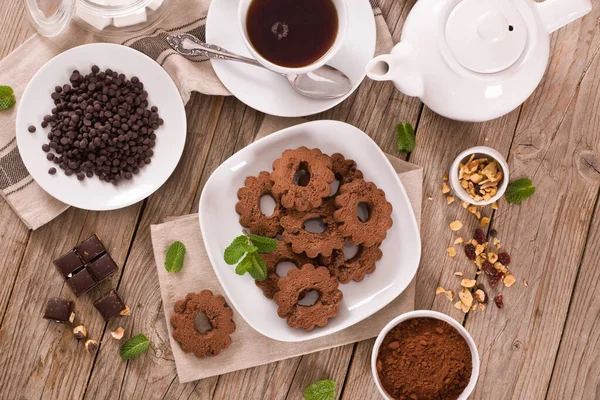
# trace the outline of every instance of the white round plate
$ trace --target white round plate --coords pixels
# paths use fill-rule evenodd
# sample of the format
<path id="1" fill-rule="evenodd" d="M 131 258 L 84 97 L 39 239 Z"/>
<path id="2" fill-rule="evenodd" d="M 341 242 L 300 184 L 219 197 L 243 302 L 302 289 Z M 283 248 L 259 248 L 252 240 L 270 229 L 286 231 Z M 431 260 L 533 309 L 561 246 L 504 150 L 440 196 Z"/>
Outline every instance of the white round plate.
<path id="1" fill-rule="evenodd" d="M 19 151 L 26 167 L 36 182 L 49 194 L 64 203 L 78 208 L 97 211 L 119 209 L 143 200 L 162 186 L 172 173 L 177 165 L 184 149 L 186 133 L 186 118 L 184 106 L 177 88 L 168 74 L 155 61 L 143 54 L 128 47 L 112 44 L 89 44 L 65 51 L 51 60 L 42 67 L 29 83 L 19 102 L 16 123 L 16 134 Z M 159 113 L 164 123 L 156 132 L 157 137 L 151 164 L 147 165 L 130 181 L 121 181 L 118 186 L 101 181 L 96 177 L 80 181 L 74 176 L 67 177 L 61 169 L 54 175 L 48 175 L 48 169 L 57 165 L 47 160 L 46 155 L 41 148 L 44 143 L 48 143 L 47 134 L 51 128 L 41 128 L 40 124 L 45 114 L 49 114 L 54 105 L 51 95 L 55 86 L 69 83 L 69 78 L 73 70 L 77 69 L 83 73 L 89 73 L 92 65 L 97 65 L 103 70 L 109 68 L 124 74 L 129 78 L 137 75 L 144 84 L 144 88 L 149 94 L 149 104 L 159 108 Z M 30 125 L 36 126 L 37 130 L 34 134 L 27 132 Z"/>
<path id="2" fill-rule="evenodd" d="M 420 261 L 421 247 L 419 231 L 415 216 L 406 192 L 397 174 L 385 155 L 374 141 L 362 131 L 346 123 L 328 120 L 320 120 L 297 125 L 269 135 L 240 150 L 217 168 L 209 178 L 202 192 L 199 209 L 200 224 L 205 247 L 214 270 L 224 291 L 231 304 L 248 324 L 260 333 L 275 340 L 293 342 L 309 340 L 342 330 L 367 318 L 387 305 L 403 292 L 415 275 Z M 224 249 L 242 232 L 235 206 L 238 201 L 237 192 L 248 176 L 255 176 L 262 171 L 272 171 L 272 163 L 287 149 L 293 149 L 301 146 L 321 149 L 325 154 L 341 153 L 347 158 L 355 160 L 366 179 L 373 182 L 386 193 L 386 197 L 393 207 L 392 217 L 393 224 L 381 246 L 383 257 L 377 263 L 376 271 L 362 281 L 340 285 L 343 295 L 338 316 L 330 320 L 326 326 L 307 331 L 290 328 L 284 320 L 277 315 L 277 306 L 274 301 L 266 298 L 249 275 L 240 276 L 235 273 L 235 268 L 225 263 L 223 259 Z"/>
<path id="3" fill-rule="evenodd" d="M 348 28 L 345 35 L 344 42 L 339 51 L 328 64 L 344 72 L 353 83 L 353 90 L 344 97 L 327 100 L 316 100 L 301 95 L 293 91 L 286 79 L 268 70 L 231 61 L 211 60 L 214 70 L 221 81 L 234 96 L 247 105 L 264 113 L 284 117 L 296 117 L 310 115 L 325 111 L 339 104 L 355 90 L 365 77 L 366 66 L 374 56 L 376 41 L 376 27 L 372 9 L 368 0 L 352 0 L 347 2 L 348 16 Z M 241 29 L 237 20 L 237 11 L 239 0 L 220 0 L 211 2 L 206 23 L 206 43 L 214 44 L 241 55 L 252 57 L 243 42 Z"/>

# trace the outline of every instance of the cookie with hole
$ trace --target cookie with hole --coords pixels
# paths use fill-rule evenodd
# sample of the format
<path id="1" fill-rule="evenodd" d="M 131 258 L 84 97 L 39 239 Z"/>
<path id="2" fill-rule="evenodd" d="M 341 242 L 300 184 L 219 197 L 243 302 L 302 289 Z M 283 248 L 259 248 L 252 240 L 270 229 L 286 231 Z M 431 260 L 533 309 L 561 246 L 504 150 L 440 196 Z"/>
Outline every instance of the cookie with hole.
<path id="1" fill-rule="evenodd" d="M 188 293 L 184 299 L 175 302 L 174 313 L 169 320 L 173 327 L 172 336 L 178 342 L 185 353 L 193 352 L 195 356 L 200 358 L 217 355 L 223 350 L 229 347 L 232 342 L 230 335 L 235 331 L 236 326 L 233 320 L 233 311 L 227 304 L 225 298 L 208 290 L 203 290 L 198 293 Z"/>
<path id="2" fill-rule="evenodd" d="M 271 175 L 273 182 L 273 193 L 281 198 L 281 205 L 287 209 L 294 209 L 298 211 L 306 211 L 320 207 L 324 199 L 331 194 L 331 185 L 335 178 L 332 168 L 332 160 L 318 149 L 310 149 L 304 146 L 294 150 L 286 150 L 281 157 L 273 162 L 273 171 Z"/>
<path id="3" fill-rule="evenodd" d="M 257 176 L 248 176 L 245 181 L 245 186 L 239 189 L 237 195 L 239 200 L 236 204 L 235 210 L 240 216 L 239 221 L 242 226 L 249 229 L 254 234 L 274 238 L 282 229 L 280 224 L 281 208 L 280 196 L 273 193 L 273 183 L 270 172 L 263 171 Z M 273 199 L 275 206 L 271 215 L 266 215 L 261 208 L 261 198 L 264 196 L 269 196 Z"/>
<path id="4" fill-rule="evenodd" d="M 290 262 L 297 268 L 299 268 L 305 264 L 312 263 L 312 259 L 309 258 L 302 254 L 294 253 L 290 245 L 283 241 L 279 241 L 278 247 L 272 252 L 260 254 L 267 268 L 267 278 L 263 281 L 255 281 L 256 285 L 261 288 L 265 297 L 272 299 L 275 294 L 279 291 L 278 283 L 281 277 L 277 272 L 277 266 L 283 262 Z"/>
<path id="5" fill-rule="evenodd" d="M 339 283 L 337 279 L 330 276 L 329 270 L 324 267 L 316 267 L 311 264 L 305 264 L 300 269 L 291 269 L 286 277 L 279 279 L 279 290 L 274 296 L 275 302 L 278 306 L 278 315 L 286 320 L 288 325 L 293 328 L 300 328 L 310 331 L 316 326 L 325 326 L 330 319 L 338 315 L 340 304 L 343 298 L 343 294 L 339 289 Z M 306 293 L 313 290 L 319 293 L 319 298 L 311 305 L 302 305 L 298 303 Z"/>
<path id="6" fill-rule="evenodd" d="M 391 227 L 393 223 L 391 215 L 393 210 L 392 205 L 386 199 L 385 193 L 373 183 L 360 179 L 351 182 L 340 187 L 339 193 L 334 199 L 336 210 L 333 215 L 335 221 L 339 223 L 337 229 L 343 236 L 348 238 L 354 244 L 370 247 L 382 242 L 387 237 L 387 232 Z M 360 218 L 359 213 L 361 206 L 366 206 L 368 216 Z"/>
<path id="7" fill-rule="evenodd" d="M 330 256 L 334 250 L 342 249 L 346 241 L 344 237 L 338 229 L 338 225 L 333 216 L 335 208 L 334 199 L 327 199 L 319 208 L 304 212 L 290 209 L 286 210 L 280 221 L 283 228 L 282 238 L 287 243 L 291 245 L 292 249 L 295 253 L 299 254 L 304 252 L 309 258 L 315 258 L 320 255 L 325 256 Z M 314 222 L 320 225 L 322 230 L 307 229 L 307 224 Z"/>
<path id="8" fill-rule="evenodd" d="M 347 258 L 343 250 L 334 250 L 331 256 L 327 257 L 322 256 L 318 258 L 320 265 L 326 266 L 329 270 L 332 276 L 336 277 L 342 284 L 346 284 L 352 281 L 361 282 L 366 276 L 375 272 L 376 268 L 376 263 L 382 258 L 383 254 L 380 248 L 380 243 L 370 247 L 359 245 L 355 254 L 351 257 Z"/>
<path id="9" fill-rule="evenodd" d="M 335 153 L 330 156 L 332 163 L 332 170 L 336 179 L 340 182 L 340 186 L 351 182 L 357 179 L 363 179 L 363 173 L 358 169 L 355 161 L 351 159 L 346 159 L 341 153 Z"/>

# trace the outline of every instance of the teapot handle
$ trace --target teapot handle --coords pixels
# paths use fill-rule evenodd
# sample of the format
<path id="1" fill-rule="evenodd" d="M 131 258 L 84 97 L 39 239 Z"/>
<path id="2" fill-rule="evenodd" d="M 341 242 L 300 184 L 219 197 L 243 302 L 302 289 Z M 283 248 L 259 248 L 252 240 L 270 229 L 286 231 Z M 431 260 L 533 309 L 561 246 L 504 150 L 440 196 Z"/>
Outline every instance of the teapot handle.
<path id="1" fill-rule="evenodd" d="M 543 22 L 544 22 L 549 33 L 551 33 L 576 20 L 589 13 L 592 9 L 592 5 L 590 0 L 546 0 L 540 3 L 534 3 Z"/>
<path id="2" fill-rule="evenodd" d="M 368 78 L 378 81 L 382 81 L 391 80 L 397 87 L 400 91 L 409 96 L 420 97 L 424 94 L 424 87 L 422 79 L 413 60 L 413 53 L 412 46 L 403 42 L 399 42 L 393 49 L 391 53 L 378 56 L 371 60 L 367 66 L 366 70 Z"/>

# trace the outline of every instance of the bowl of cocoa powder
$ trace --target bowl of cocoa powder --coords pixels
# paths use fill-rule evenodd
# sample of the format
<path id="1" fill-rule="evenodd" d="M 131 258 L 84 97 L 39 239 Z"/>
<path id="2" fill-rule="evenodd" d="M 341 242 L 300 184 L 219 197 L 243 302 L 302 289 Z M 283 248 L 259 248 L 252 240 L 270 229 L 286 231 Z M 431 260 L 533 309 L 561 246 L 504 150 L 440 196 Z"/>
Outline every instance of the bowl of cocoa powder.
<path id="1" fill-rule="evenodd" d="M 479 371 L 479 355 L 474 341 L 465 328 L 452 318 L 439 312 L 420 310 L 403 314 L 391 321 L 381 332 L 377 338 L 373 350 L 371 363 L 373 375 L 379 391 L 385 400 L 416 400 L 427 399 L 446 400 L 467 399 L 475 386 Z"/>

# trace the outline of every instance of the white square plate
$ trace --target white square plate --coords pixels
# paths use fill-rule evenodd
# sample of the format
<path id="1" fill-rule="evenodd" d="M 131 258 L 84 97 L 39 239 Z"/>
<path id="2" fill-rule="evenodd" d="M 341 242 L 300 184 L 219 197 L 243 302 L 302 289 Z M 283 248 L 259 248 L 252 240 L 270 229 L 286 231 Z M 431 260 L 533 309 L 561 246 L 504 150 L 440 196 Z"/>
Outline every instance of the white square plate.
<path id="1" fill-rule="evenodd" d="M 246 147 L 224 162 L 211 176 L 205 186 L 200 201 L 199 215 L 203 238 L 211 263 L 222 286 L 232 305 L 248 324 L 265 336 L 281 341 L 296 342 L 313 339 L 339 331 L 365 319 L 385 306 L 402 293 L 414 277 L 420 260 L 421 246 L 417 222 L 405 190 L 396 173 L 384 154 L 370 137 L 355 127 L 341 122 L 324 120 L 305 123 L 276 132 Z M 387 199 L 393 206 L 393 225 L 382 245 L 383 257 L 377 264 L 377 270 L 359 283 L 353 282 L 339 286 L 344 295 L 339 314 L 324 327 L 316 327 L 311 331 L 290 328 L 284 319 L 278 317 L 275 301 L 266 298 L 249 275 L 240 276 L 236 274 L 233 267 L 226 264 L 223 259 L 224 250 L 235 237 L 241 234 L 242 228 L 238 221 L 239 217 L 235 210 L 238 189 L 243 186 L 246 177 L 264 171 L 272 171 L 272 162 L 281 156 L 284 150 L 296 148 L 301 146 L 315 147 L 330 155 L 337 152 L 355 161 L 367 180 L 372 182 L 385 191 Z"/>

